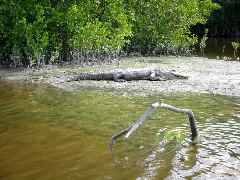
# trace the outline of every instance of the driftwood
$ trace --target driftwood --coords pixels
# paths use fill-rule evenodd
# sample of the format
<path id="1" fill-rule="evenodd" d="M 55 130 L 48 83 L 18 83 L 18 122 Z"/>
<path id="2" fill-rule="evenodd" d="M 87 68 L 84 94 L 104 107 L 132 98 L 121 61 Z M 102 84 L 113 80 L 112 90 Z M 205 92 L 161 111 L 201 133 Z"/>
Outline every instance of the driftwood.
<path id="1" fill-rule="evenodd" d="M 154 110 L 158 108 L 162 108 L 179 113 L 186 114 L 189 116 L 189 119 L 191 131 L 191 139 L 193 142 L 198 135 L 193 112 L 189 109 L 180 109 L 170 105 L 166 104 L 164 104 L 162 100 L 159 100 L 159 102 L 152 104 L 148 110 L 144 113 L 136 123 L 124 130 L 115 134 L 111 139 L 111 143 L 110 141 L 109 147 L 111 150 L 115 147 L 114 146 L 116 139 L 125 134 L 126 134 L 125 138 L 128 138 L 134 131 L 138 129 L 138 127 L 142 125 L 145 120 L 152 114 Z"/>

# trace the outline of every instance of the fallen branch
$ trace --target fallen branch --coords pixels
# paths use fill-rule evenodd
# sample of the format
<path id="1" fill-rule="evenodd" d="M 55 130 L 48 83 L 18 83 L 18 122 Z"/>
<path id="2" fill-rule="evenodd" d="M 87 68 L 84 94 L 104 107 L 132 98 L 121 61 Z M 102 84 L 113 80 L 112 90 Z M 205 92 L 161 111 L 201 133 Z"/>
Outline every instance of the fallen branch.
<path id="1" fill-rule="evenodd" d="M 125 138 L 126 137 L 127 138 L 142 125 L 145 120 L 152 114 L 154 110 L 158 108 L 162 108 L 179 113 L 186 114 L 189 116 L 189 119 L 191 131 L 191 140 L 194 141 L 198 134 L 193 113 L 190 109 L 180 109 L 170 105 L 166 104 L 165 105 L 161 99 L 160 98 L 159 102 L 152 104 L 148 110 L 144 113 L 136 123 L 124 130 L 120 132 L 119 132 L 111 138 L 111 141 L 109 146 L 111 150 L 114 148 L 115 140 L 124 134 L 126 134 Z"/>
<path id="2" fill-rule="evenodd" d="M 114 148 L 115 140 L 124 134 L 126 134 L 128 131 L 129 133 L 129 131 L 132 127 L 133 126 L 129 127 L 126 129 L 120 132 L 119 132 L 112 137 L 111 140 L 110 145 L 109 143 L 109 148 L 112 150 Z"/>

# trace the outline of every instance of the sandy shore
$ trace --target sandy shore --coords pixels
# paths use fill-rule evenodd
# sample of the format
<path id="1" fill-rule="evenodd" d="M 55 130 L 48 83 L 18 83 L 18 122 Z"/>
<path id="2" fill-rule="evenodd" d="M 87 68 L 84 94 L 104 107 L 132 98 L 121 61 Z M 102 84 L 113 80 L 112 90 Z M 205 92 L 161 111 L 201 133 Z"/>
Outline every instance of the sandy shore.
<path id="1" fill-rule="evenodd" d="M 38 83 L 50 84 L 56 87 L 66 89 L 64 90 L 77 92 L 86 91 L 93 91 L 110 92 L 125 95 L 131 94 L 132 95 L 142 95 L 142 96 L 161 93 L 176 93 L 181 92 L 185 93 L 189 92 L 204 93 L 209 93 L 233 96 L 240 96 L 240 62 L 234 61 L 211 60 L 209 59 L 193 57 L 159 57 L 143 58 L 130 58 L 122 60 L 119 65 L 117 64 L 108 64 L 93 66 L 82 67 L 72 66 L 57 67 L 55 66 L 47 66 L 38 70 L 34 69 L 16 69 L 0 70 L 0 75 L 3 79 L 22 81 L 28 81 Z M 79 81 L 64 83 L 57 83 L 59 78 L 59 77 L 69 74 L 89 72 L 107 72 L 116 69 L 124 69 L 127 68 L 158 68 L 166 70 L 174 70 L 178 73 L 189 76 L 189 80 L 155 81 L 134 81 L 121 83 L 109 81 Z"/>

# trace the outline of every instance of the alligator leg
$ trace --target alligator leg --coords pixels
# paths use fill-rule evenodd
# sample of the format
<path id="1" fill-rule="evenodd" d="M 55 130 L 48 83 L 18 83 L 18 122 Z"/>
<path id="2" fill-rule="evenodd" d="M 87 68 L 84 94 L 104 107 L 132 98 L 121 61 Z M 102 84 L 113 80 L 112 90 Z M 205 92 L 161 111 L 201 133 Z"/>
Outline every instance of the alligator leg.
<path id="1" fill-rule="evenodd" d="M 171 74 L 177 78 L 178 79 L 188 79 L 188 76 L 185 76 L 171 72 Z"/>
<path id="2" fill-rule="evenodd" d="M 155 76 L 157 75 L 153 72 L 149 77 L 148 80 L 153 81 L 165 81 L 167 80 L 161 77 L 157 76 Z"/>
<path id="3" fill-rule="evenodd" d="M 166 81 L 166 79 L 156 76 L 157 77 L 150 77 L 149 80 L 152 81 Z"/>
<path id="4" fill-rule="evenodd" d="M 113 75 L 113 80 L 116 82 L 125 82 L 126 80 L 124 78 L 124 74 L 122 73 L 117 73 Z"/>

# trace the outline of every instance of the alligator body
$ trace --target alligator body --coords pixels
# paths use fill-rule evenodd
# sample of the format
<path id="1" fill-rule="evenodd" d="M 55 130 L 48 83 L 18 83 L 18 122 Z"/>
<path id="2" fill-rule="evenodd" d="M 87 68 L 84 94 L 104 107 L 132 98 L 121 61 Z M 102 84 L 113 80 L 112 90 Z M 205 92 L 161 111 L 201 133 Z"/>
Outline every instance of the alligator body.
<path id="1" fill-rule="evenodd" d="M 177 74 L 173 71 L 163 71 L 159 69 L 128 69 L 126 70 L 118 70 L 106 73 L 92 73 L 82 74 L 70 76 L 65 78 L 65 81 L 71 81 L 90 80 L 96 80 L 98 81 L 103 80 L 119 82 L 129 81 L 140 80 L 160 81 L 161 81 L 177 79 L 186 79 L 189 77 L 178 74 Z"/>

